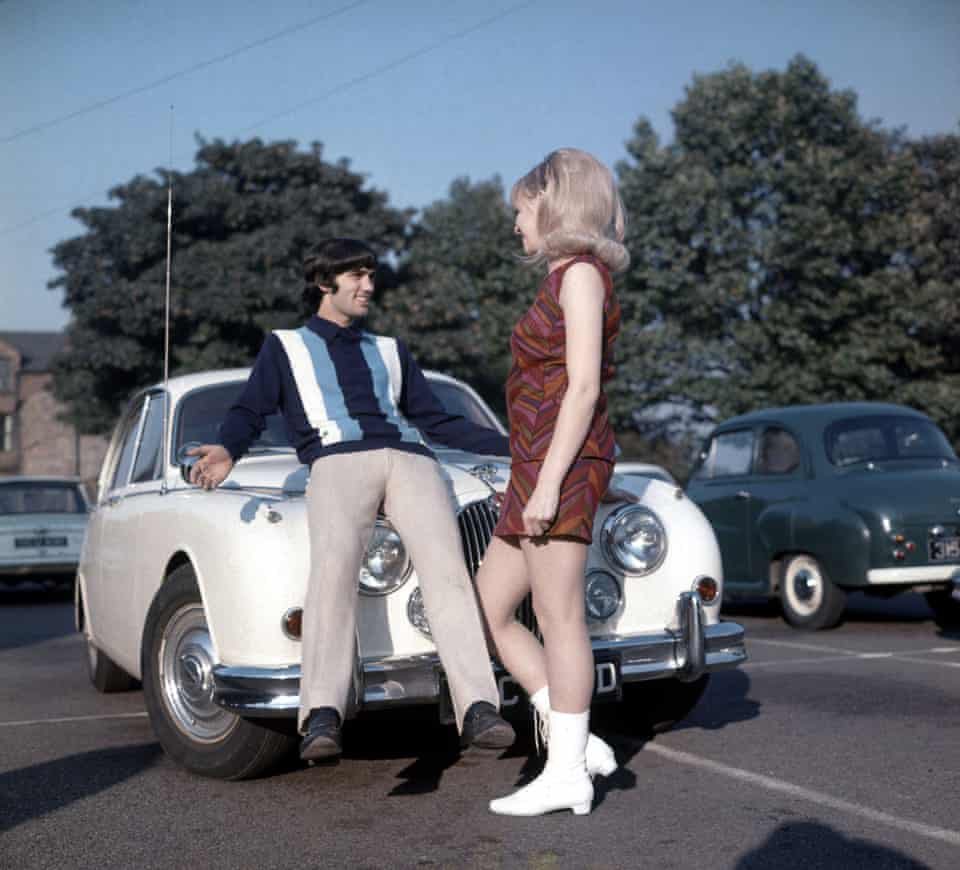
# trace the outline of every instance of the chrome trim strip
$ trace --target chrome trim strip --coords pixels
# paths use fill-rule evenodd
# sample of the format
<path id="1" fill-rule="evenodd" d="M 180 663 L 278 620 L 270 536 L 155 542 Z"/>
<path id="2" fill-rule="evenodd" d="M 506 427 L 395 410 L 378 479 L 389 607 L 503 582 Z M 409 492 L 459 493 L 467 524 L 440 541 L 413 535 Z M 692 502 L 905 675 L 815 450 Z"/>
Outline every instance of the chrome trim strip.
<path id="1" fill-rule="evenodd" d="M 949 564 L 868 570 L 866 579 L 869 583 L 880 584 L 894 584 L 921 583 L 933 581 L 947 581 L 953 579 L 960 579 L 960 565 L 955 563 Z"/>

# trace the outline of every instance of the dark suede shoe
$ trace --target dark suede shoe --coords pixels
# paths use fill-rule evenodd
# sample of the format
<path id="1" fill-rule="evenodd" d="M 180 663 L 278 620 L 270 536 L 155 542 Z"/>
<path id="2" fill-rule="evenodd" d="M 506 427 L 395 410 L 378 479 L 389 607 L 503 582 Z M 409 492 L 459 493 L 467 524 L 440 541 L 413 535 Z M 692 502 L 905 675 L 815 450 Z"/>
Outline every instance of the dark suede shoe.
<path id="1" fill-rule="evenodd" d="M 340 716 L 334 708 L 323 707 L 311 710 L 305 724 L 306 732 L 300 744 L 300 758 L 305 761 L 333 758 L 340 755 L 342 751 L 341 735 L 340 731 L 341 723 Z"/>
<path id="2" fill-rule="evenodd" d="M 460 741 L 462 747 L 473 747 L 496 750 L 509 748 L 515 741 L 516 735 L 512 726 L 500 716 L 497 710 L 491 703 L 484 701 L 477 701 L 469 707 L 465 715 Z"/>

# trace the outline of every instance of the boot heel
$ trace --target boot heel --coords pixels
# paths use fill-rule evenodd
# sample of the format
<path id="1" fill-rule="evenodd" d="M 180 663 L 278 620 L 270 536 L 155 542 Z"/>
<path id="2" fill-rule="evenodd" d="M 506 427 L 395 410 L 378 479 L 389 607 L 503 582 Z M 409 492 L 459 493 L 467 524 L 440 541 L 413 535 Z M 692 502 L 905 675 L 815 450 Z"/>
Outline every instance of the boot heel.
<path id="1" fill-rule="evenodd" d="M 591 802 L 585 802 L 571 806 L 571 809 L 574 815 L 586 815 L 590 813 L 591 809 Z"/>
<path id="2" fill-rule="evenodd" d="M 597 764 L 594 772 L 598 775 L 609 776 L 615 772 L 617 768 L 617 763 L 612 754 L 610 756 L 605 758 Z"/>

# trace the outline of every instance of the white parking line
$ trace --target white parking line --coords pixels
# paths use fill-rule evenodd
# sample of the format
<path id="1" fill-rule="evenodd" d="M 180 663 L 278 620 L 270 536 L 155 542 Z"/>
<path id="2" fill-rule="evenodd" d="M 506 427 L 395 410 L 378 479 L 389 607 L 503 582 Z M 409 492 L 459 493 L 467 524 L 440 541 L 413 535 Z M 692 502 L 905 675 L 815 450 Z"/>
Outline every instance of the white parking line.
<path id="1" fill-rule="evenodd" d="M 884 825 L 931 839 L 942 841 L 954 846 L 960 846 L 960 831 L 945 829 L 906 819 L 824 793 L 772 777 L 737 768 L 685 752 L 668 748 L 648 741 L 642 749 L 675 762 L 699 768 L 822 806 L 859 816 Z"/>
<path id="2" fill-rule="evenodd" d="M 146 718 L 148 714 L 145 712 L 133 713 L 100 715 L 80 716 L 29 720 L 9 721 L 0 721 L 0 727 L 16 727 L 52 724 L 119 719 Z"/>
<path id="3" fill-rule="evenodd" d="M 849 660 L 864 660 L 887 659 L 904 662 L 942 666 L 954 668 L 960 667 L 960 662 L 946 661 L 927 658 L 916 658 L 921 655 L 960 654 L 960 646 L 949 646 L 897 651 L 872 651 L 868 652 L 794 642 L 750 638 L 747 643 L 816 651 L 827 653 L 836 653 L 840 655 L 827 655 L 817 658 L 793 659 L 758 662 L 747 662 L 742 666 L 748 668 L 784 666 L 788 665 Z"/>

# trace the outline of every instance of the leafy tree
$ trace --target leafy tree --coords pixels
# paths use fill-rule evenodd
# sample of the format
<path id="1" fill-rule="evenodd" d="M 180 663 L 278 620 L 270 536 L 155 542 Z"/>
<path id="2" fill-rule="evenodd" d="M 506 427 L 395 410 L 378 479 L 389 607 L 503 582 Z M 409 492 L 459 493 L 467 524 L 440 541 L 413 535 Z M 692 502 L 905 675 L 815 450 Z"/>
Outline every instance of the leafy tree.
<path id="1" fill-rule="evenodd" d="M 504 384 L 511 362 L 509 339 L 514 324 L 531 303 L 541 276 L 519 260 L 520 250 L 500 178 L 474 183 L 462 178 L 453 182 L 447 199 L 439 200 L 425 209 L 413 232 L 401 272 L 399 288 L 384 299 L 371 319 L 375 328 L 404 337 L 422 366 L 436 368 L 465 379 L 498 410 L 504 410 Z"/>
<path id="2" fill-rule="evenodd" d="M 302 151 L 292 142 L 265 143 L 256 139 L 247 142 L 199 141 L 194 170 L 174 175 L 171 358 L 171 374 L 251 363 L 268 329 L 295 324 L 300 317 L 301 263 L 305 250 L 321 238 L 337 235 L 366 238 L 384 254 L 400 252 L 410 213 L 392 208 L 385 193 L 365 186 L 363 176 L 351 170 L 348 161 L 325 162 L 319 142 Z M 139 176 L 110 190 L 111 206 L 76 210 L 71 214 L 85 226 L 85 233 L 54 246 L 54 262 L 64 273 L 49 285 L 63 290 L 73 317 L 67 329 L 69 348 L 55 366 L 54 389 L 73 421 L 85 432 L 103 431 L 111 425 L 129 392 L 162 378 L 164 290 L 166 267 L 167 173 L 157 169 L 155 178 Z M 388 268 L 385 284 L 393 283 Z"/>
<path id="3" fill-rule="evenodd" d="M 939 202 L 932 179 L 957 170 L 938 143 L 912 149 L 901 135 L 860 119 L 852 92 L 833 90 L 812 62 L 799 56 L 784 71 L 755 74 L 739 64 L 719 73 L 697 77 L 673 113 L 676 140 L 662 147 L 647 121 L 640 120 L 628 145 L 629 159 L 617 167 L 630 220 L 628 244 L 633 257 L 625 295 L 631 305 L 614 405 L 621 411 L 632 406 L 639 429 L 649 437 L 675 436 L 708 422 L 765 405 L 859 399 L 901 400 L 933 413 L 939 423 L 950 426 L 942 411 L 957 404 L 956 359 L 948 361 L 946 334 L 940 344 L 931 341 L 932 318 L 916 310 L 919 289 L 929 310 L 955 305 L 957 282 L 939 278 L 950 243 L 932 241 L 935 234 L 956 227 L 945 200 L 935 230 L 917 193 Z M 918 153 L 926 159 L 926 187 L 918 167 Z"/>

